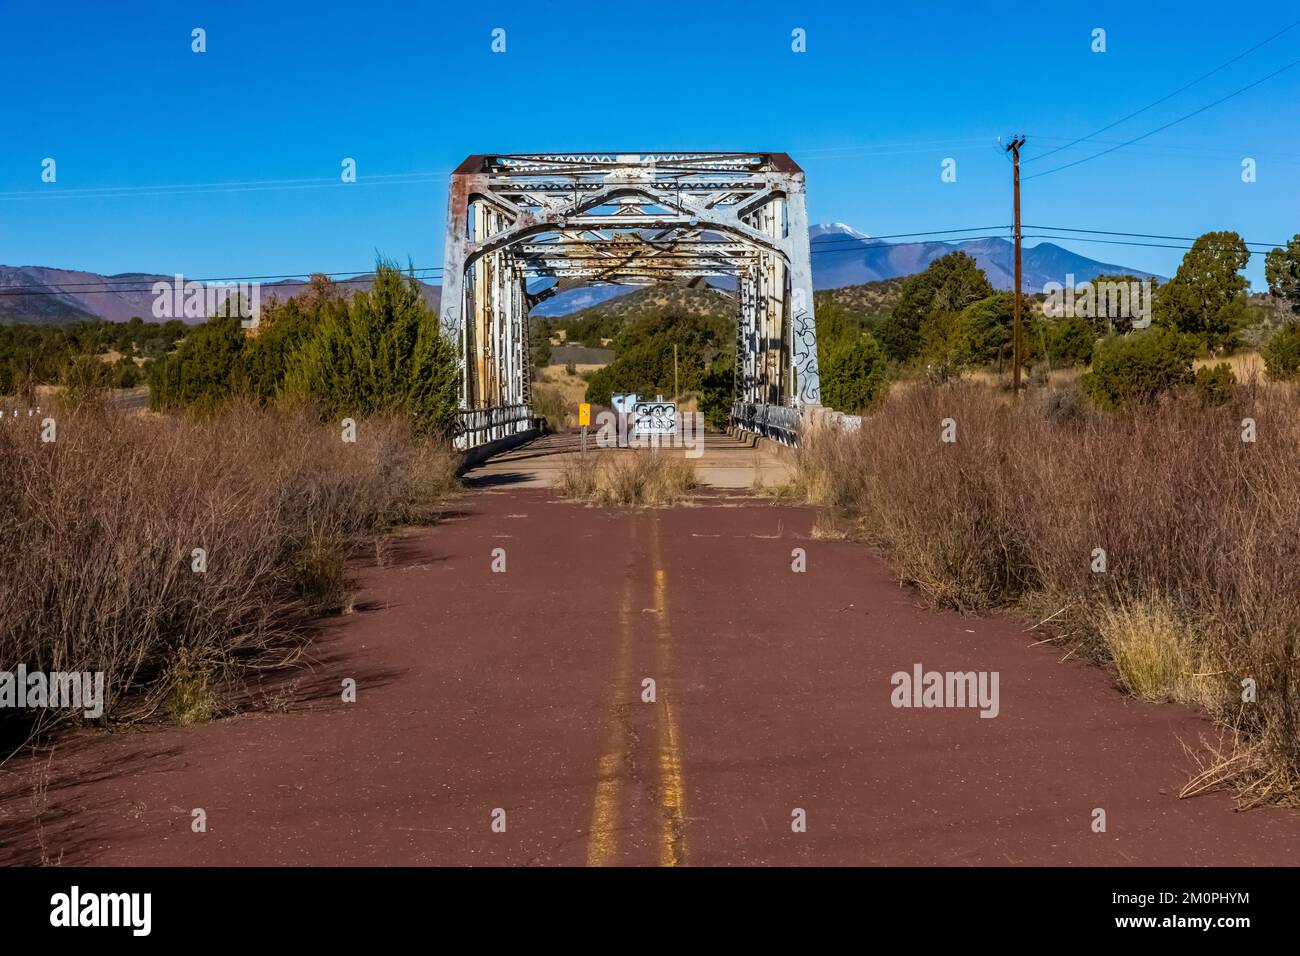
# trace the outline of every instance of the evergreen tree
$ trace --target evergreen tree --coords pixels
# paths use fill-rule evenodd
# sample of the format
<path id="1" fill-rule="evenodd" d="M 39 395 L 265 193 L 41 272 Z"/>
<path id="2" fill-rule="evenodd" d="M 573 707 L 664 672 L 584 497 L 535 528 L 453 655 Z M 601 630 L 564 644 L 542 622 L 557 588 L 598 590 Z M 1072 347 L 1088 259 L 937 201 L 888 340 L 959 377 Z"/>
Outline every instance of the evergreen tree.
<path id="1" fill-rule="evenodd" d="M 959 312 L 974 303 L 993 295 L 994 291 L 986 276 L 971 256 L 959 251 L 932 261 L 924 272 L 908 277 L 903 284 L 900 297 L 890 314 L 876 332 L 889 358 L 902 362 L 909 361 L 921 352 L 921 324 L 935 312 Z"/>
<path id="2" fill-rule="evenodd" d="M 343 308 L 326 310 L 316 333 L 306 339 L 291 360 L 285 384 L 287 394 L 314 402 L 326 416 L 357 417 L 378 413 L 406 414 L 412 418 L 418 430 L 432 434 L 448 434 L 456 417 L 459 390 L 456 351 L 442 335 L 436 318 L 423 299 L 415 277 L 404 277 L 392 263 L 380 262 L 371 290 L 356 292 Z"/>
<path id="3" fill-rule="evenodd" d="M 1157 291 L 1154 308 L 1157 323 L 1180 333 L 1194 336 L 1201 345 L 1211 350 L 1232 345 L 1235 332 L 1245 319 L 1247 303 L 1247 280 L 1238 273 L 1248 265 L 1250 253 L 1237 232 L 1222 231 L 1207 233 L 1198 238 L 1185 256 L 1174 277 Z"/>

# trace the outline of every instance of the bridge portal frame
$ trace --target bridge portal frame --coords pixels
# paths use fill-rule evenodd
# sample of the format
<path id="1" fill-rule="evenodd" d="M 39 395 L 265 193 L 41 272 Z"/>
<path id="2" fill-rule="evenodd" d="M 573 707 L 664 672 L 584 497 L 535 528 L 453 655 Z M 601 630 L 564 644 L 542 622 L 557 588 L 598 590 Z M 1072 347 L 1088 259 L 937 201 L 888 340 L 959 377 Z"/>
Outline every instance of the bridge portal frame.
<path id="1" fill-rule="evenodd" d="M 737 308 L 736 400 L 754 405 L 815 406 L 821 404 L 804 171 L 785 153 L 697 152 L 689 153 L 566 153 L 469 156 L 452 174 L 449 192 L 440 322 L 446 335 L 459 344 L 462 410 L 531 405 L 528 315 L 533 307 L 558 292 L 594 282 L 640 285 L 668 281 L 698 284 L 712 277 L 733 285 Z M 530 282 L 551 279 L 554 284 L 529 291 Z"/>

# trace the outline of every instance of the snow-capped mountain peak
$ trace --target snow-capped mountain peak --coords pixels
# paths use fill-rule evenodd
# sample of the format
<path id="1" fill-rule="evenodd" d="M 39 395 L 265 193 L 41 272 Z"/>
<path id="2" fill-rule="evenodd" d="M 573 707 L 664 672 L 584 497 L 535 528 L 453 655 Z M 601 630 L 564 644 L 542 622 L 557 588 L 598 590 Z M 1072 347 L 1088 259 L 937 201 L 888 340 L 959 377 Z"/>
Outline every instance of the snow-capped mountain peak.
<path id="1" fill-rule="evenodd" d="M 809 236 L 813 239 L 832 236 L 851 238 L 862 240 L 870 240 L 870 236 L 855 229 L 846 223 L 838 222 L 817 224 L 809 229 Z"/>

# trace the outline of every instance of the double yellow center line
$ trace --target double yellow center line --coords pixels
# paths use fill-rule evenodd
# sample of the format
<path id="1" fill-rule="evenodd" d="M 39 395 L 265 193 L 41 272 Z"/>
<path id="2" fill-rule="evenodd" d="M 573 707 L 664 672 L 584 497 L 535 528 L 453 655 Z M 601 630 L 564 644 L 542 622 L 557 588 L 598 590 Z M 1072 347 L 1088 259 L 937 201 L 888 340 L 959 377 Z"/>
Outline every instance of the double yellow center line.
<path id="1" fill-rule="evenodd" d="M 657 779 L 654 789 L 656 807 L 658 864 L 665 866 L 683 865 L 685 856 L 684 815 L 684 785 L 680 744 L 681 733 L 667 688 L 671 670 L 672 631 L 669 616 L 667 574 L 663 566 L 657 518 L 651 518 L 651 556 L 654 567 L 655 668 L 656 704 L 641 703 L 641 681 L 633 680 L 632 667 L 638 615 L 633 614 L 637 575 L 632 565 L 625 576 L 619 606 L 619 633 L 614 672 L 614 689 L 607 742 L 599 761 L 587 857 L 588 866 L 606 866 L 616 862 L 620 815 L 625 787 L 631 776 L 634 744 L 631 732 L 631 707 L 654 707 L 658 730 Z M 635 541 L 640 515 L 630 515 L 629 554 Z"/>
<path id="2" fill-rule="evenodd" d="M 614 859 L 621 798 L 630 742 L 628 738 L 625 709 L 631 670 L 630 666 L 633 635 L 632 603 L 634 594 L 634 576 L 630 568 L 625 576 L 619 610 L 619 634 L 614 677 L 614 692 L 610 715 L 608 740 L 599 761 L 592 821 L 589 833 L 587 860 L 589 866 L 609 866 Z M 630 544 L 635 541 L 635 522 L 631 522 Z"/>
<path id="3" fill-rule="evenodd" d="M 658 800 L 662 824 L 660 838 L 660 866 L 678 866 L 684 862 L 684 819 L 683 810 L 684 792 L 680 748 L 680 734 L 670 698 L 661 683 L 658 689 L 658 700 L 662 709 L 662 718 L 659 723 L 660 729 L 659 779 Z M 655 574 L 655 601 L 658 637 L 657 643 L 659 672 L 665 680 L 669 673 L 671 661 L 671 631 L 668 616 L 666 571 L 657 566 Z M 653 539 L 656 563 L 660 563 L 658 559 L 658 529 L 656 521 Z"/>

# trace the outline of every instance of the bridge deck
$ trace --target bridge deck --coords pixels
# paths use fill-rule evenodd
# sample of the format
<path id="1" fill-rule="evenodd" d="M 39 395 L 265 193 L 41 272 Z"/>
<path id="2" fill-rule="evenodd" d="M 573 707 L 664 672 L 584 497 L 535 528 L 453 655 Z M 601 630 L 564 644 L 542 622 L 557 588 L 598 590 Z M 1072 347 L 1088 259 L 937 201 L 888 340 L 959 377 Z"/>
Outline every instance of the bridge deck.
<path id="1" fill-rule="evenodd" d="M 760 484 L 771 486 L 782 484 L 788 478 L 790 465 L 787 451 L 764 441 L 753 447 L 748 441 L 727 434 L 709 433 L 704 436 L 703 455 L 694 459 L 701 484 L 718 489 L 751 489 Z M 578 431 L 547 435 L 495 456 L 466 472 L 464 478 L 470 486 L 501 485 L 547 488 L 554 487 L 566 456 L 579 452 L 581 439 Z M 624 449 L 597 449 L 594 428 L 588 435 L 588 450 L 600 454 L 628 454 Z M 672 454 L 684 454 L 680 449 L 672 449 Z"/>

